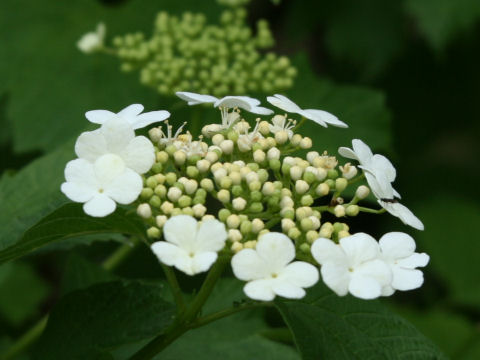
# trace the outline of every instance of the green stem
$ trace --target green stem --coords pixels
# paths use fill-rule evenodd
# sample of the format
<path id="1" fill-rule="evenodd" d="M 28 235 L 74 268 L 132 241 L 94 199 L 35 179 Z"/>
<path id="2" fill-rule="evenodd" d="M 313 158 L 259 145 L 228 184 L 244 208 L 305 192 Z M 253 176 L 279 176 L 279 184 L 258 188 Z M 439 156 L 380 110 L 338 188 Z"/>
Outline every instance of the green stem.
<path id="1" fill-rule="evenodd" d="M 178 315 L 179 314 L 184 313 L 186 309 L 185 301 L 184 301 L 181 289 L 176 278 L 174 270 L 170 267 L 162 264 L 162 267 L 173 294 L 177 308 Z"/>
<path id="2" fill-rule="evenodd" d="M 377 209 L 372 209 L 364 207 L 359 207 L 359 211 L 369 213 L 378 214 L 382 214 L 386 212 L 386 210 L 382 208 L 383 209 L 375 210 Z"/>
<path id="3" fill-rule="evenodd" d="M 306 118 L 302 116 L 302 117 L 301 121 L 292 129 L 295 133 L 300 127 L 302 127 L 305 122 L 306 122 Z"/>
<path id="4" fill-rule="evenodd" d="M 213 265 L 199 291 L 192 303 L 183 316 L 178 316 L 176 320 L 169 329 L 155 338 L 131 357 L 130 360 L 147 360 L 151 359 L 179 337 L 190 329 L 193 322 L 207 300 L 213 289 L 217 281 L 221 275 L 227 263 L 229 258 L 225 256 L 218 258 L 217 262 Z"/>
<path id="5" fill-rule="evenodd" d="M 48 320 L 49 314 L 46 314 L 15 342 L 12 345 L 3 356 L 0 357 L 1 360 L 7 360 L 12 359 L 26 350 L 34 343 L 35 343 L 42 334 L 46 326 Z M 138 239 L 132 238 L 130 243 L 122 245 L 118 248 L 102 263 L 102 267 L 104 270 L 111 271 L 115 270 L 127 257 L 139 243 Z"/>

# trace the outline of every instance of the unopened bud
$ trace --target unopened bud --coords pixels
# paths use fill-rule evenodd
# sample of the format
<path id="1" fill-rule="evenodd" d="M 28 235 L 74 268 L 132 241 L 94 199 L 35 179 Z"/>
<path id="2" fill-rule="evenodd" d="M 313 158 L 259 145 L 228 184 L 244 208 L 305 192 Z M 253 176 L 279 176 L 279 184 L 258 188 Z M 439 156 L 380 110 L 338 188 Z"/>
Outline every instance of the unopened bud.
<path id="1" fill-rule="evenodd" d="M 234 144 L 232 140 L 223 140 L 219 145 L 223 153 L 228 155 L 232 153 L 234 148 Z"/>
<path id="2" fill-rule="evenodd" d="M 146 234 L 147 232 L 147 237 L 153 239 L 157 239 L 161 237 L 161 231 L 156 227 L 151 227 L 147 229 Z"/>
<path id="3" fill-rule="evenodd" d="M 309 190 L 309 186 L 307 182 L 303 180 L 297 180 L 295 184 L 295 191 L 300 195 L 305 193 Z"/>
<path id="4" fill-rule="evenodd" d="M 256 218 L 252 220 L 252 231 L 253 233 L 257 233 L 261 231 L 264 227 L 264 222 L 260 219 Z"/>
<path id="5" fill-rule="evenodd" d="M 202 188 L 208 192 L 210 192 L 214 189 L 214 185 L 212 180 L 208 178 L 205 178 L 201 180 L 200 184 L 201 188 Z"/>
<path id="6" fill-rule="evenodd" d="M 341 217 L 345 216 L 345 207 L 341 205 L 336 205 L 334 209 L 334 213 L 336 217 Z"/>
<path id="7" fill-rule="evenodd" d="M 217 146 L 221 146 L 220 145 L 225 139 L 223 135 L 221 134 L 215 134 L 212 138 L 212 143 Z"/>
<path id="8" fill-rule="evenodd" d="M 163 215 L 159 215 L 155 217 L 155 219 L 156 225 L 160 228 L 162 228 L 166 222 L 167 220 L 167 216 Z"/>
<path id="9" fill-rule="evenodd" d="M 171 214 L 172 210 L 174 209 L 174 205 L 170 202 L 166 201 L 164 201 L 160 207 L 163 213 L 168 215 Z"/>
<path id="10" fill-rule="evenodd" d="M 247 202 L 246 200 L 240 197 L 236 197 L 238 198 L 233 199 L 232 204 L 233 208 L 237 211 L 241 211 L 245 209 Z"/>
<path id="11" fill-rule="evenodd" d="M 299 143 L 301 149 L 308 149 L 312 147 L 312 141 L 309 137 L 305 137 L 300 141 L 300 145 Z"/>
<path id="12" fill-rule="evenodd" d="M 247 249 L 255 249 L 257 242 L 256 240 L 249 240 L 244 243 L 244 248 Z"/>
<path id="13" fill-rule="evenodd" d="M 346 214 L 349 216 L 357 216 L 359 212 L 359 207 L 356 205 L 348 205 L 346 209 Z"/>
<path id="14" fill-rule="evenodd" d="M 348 184 L 348 180 L 342 177 L 335 179 L 335 189 L 337 192 L 341 192 L 344 191 Z"/>
<path id="15" fill-rule="evenodd" d="M 237 229 L 229 229 L 228 232 L 228 239 L 233 242 L 238 242 L 242 240 L 242 236 L 241 232 Z"/>
<path id="16" fill-rule="evenodd" d="M 279 160 L 280 158 L 281 153 L 279 149 L 275 147 L 271 147 L 267 152 L 267 156 L 268 160 Z"/>
<path id="17" fill-rule="evenodd" d="M 217 193 L 217 199 L 223 203 L 228 203 L 230 200 L 230 192 L 224 188 Z"/>
<path id="18" fill-rule="evenodd" d="M 208 171 L 210 167 L 211 164 L 210 161 L 203 159 L 201 160 L 199 160 L 196 165 L 197 169 L 202 173 L 204 173 Z"/>
<path id="19" fill-rule="evenodd" d="M 179 188 L 175 187 L 170 187 L 168 190 L 167 196 L 169 200 L 173 202 L 177 202 L 180 197 L 182 196 L 182 192 Z"/>
<path id="20" fill-rule="evenodd" d="M 303 172 L 303 170 L 298 166 L 292 166 L 290 169 L 290 175 L 291 179 L 295 181 L 301 179 Z"/>
<path id="21" fill-rule="evenodd" d="M 316 194 L 319 196 L 324 196 L 328 194 L 330 190 L 329 186 L 325 183 L 322 183 L 318 185 L 316 189 Z"/>
<path id="22" fill-rule="evenodd" d="M 341 166 L 339 167 L 342 173 L 343 177 L 349 180 L 356 176 L 357 172 L 357 168 L 349 163 L 347 163 L 343 166 Z"/>
<path id="23" fill-rule="evenodd" d="M 239 227 L 240 223 L 240 219 L 238 216 L 238 215 L 233 214 L 229 216 L 228 216 L 226 220 L 227 227 L 230 228 L 235 229 Z"/>
<path id="24" fill-rule="evenodd" d="M 358 187 L 356 191 L 355 196 L 361 200 L 366 198 L 369 194 L 370 193 L 370 189 L 366 186 L 364 185 L 362 185 Z"/>
<path id="25" fill-rule="evenodd" d="M 243 250 L 243 244 L 237 241 L 232 244 L 231 249 L 234 253 L 238 253 L 239 251 Z"/>
<path id="26" fill-rule="evenodd" d="M 151 217 L 152 216 L 152 212 L 151 208 L 149 204 L 143 203 L 144 204 L 140 204 L 137 208 L 137 214 L 141 217 L 145 219 L 147 219 Z"/>
<path id="27" fill-rule="evenodd" d="M 193 212 L 193 216 L 198 217 L 196 218 L 201 218 L 205 215 L 206 211 L 207 210 L 205 206 L 201 204 L 197 204 L 192 207 Z"/>
<path id="28" fill-rule="evenodd" d="M 306 233 L 306 239 L 308 243 L 312 244 L 315 240 L 319 238 L 319 234 L 318 232 L 314 230 L 311 230 Z"/>

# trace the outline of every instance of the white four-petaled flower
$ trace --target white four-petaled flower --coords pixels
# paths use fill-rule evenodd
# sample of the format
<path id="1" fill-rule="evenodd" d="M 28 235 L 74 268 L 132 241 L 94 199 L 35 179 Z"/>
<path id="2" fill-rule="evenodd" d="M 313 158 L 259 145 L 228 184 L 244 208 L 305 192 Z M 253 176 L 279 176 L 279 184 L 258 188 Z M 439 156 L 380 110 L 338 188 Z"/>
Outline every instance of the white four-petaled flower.
<path id="1" fill-rule="evenodd" d="M 358 233 L 353 235 L 340 239 L 339 244 L 335 244 L 332 240 L 324 238 L 320 238 L 315 241 L 311 248 L 311 253 L 314 258 L 321 266 L 321 272 L 323 280 L 327 286 L 340 296 L 350 293 L 355 296 L 364 299 L 373 299 L 382 295 L 382 289 L 391 284 L 392 277 L 392 273 L 388 265 L 383 261 L 379 259 L 380 252 L 379 245 L 376 240 L 369 235 L 364 233 Z"/>
<path id="2" fill-rule="evenodd" d="M 259 238 L 255 250 L 251 249 L 244 249 L 234 255 L 231 262 L 233 271 L 235 275 L 238 279 L 248 281 L 244 288 L 245 294 L 249 297 L 256 300 L 267 301 L 273 300 L 277 295 L 287 298 L 296 299 L 306 296 L 304 288 L 312 287 L 318 280 L 318 271 L 313 265 L 300 261 L 291 262 L 295 257 L 295 247 L 290 239 L 284 234 L 274 232 L 265 234 Z"/>
<path id="3" fill-rule="evenodd" d="M 416 244 L 412 237 L 405 233 L 397 232 L 391 232 L 382 236 L 379 241 L 380 251 L 380 258 L 390 267 L 393 276 L 391 284 L 384 287 L 382 290 L 383 295 L 389 296 L 396 290 L 406 291 L 418 288 L 424 283 L 423 272 L 415 268 L 419 267 L 423 267 L 427 265 L 429 261 L 429 256 L 424 253 L 415 253 Z"/>
<path id="4" fill-rule="evenodd" d="M 367 182 L 380 205 L 391 214 L 399 218 L 402 222 L 419 230 L 423 230 L 425 225 L 406 207 L 398 202 L 395 198 L 400 198 L 400 194 L 394 189 L 391 183 L 395 180 L 396 174 L 396 170 L 388 159 L 382 155 L 377 154 L 373 154 L 369 146 L 359 139 L 355 139 L 351 141 L 353 149 L 345 147 L 338 148 L 339 154 L 347 158 L 356 160 L 360 163 L 359 168 L 363 168 Z"/>
<path id="5" fill-rule="evenodd" d="M 139 129 L 147 126 L 153 123 L 163 121 L 170 117 L 170 112 L 163 110 L 147 112 L 142 114 L 144 107 L 140 104 L 132 104 L 121 110 L 120 112 L 116 113 L 106 110 L 92 110 L 85 113 L 86 118 L 92 123 L 103 124 L 115 117 L 119 117 L 127 121 L 131 125 L 133 129 Z"/>
<path id="6" fill-rule="evenodd" d="M 322 110 L 312 109 L 302 109 L 296 104 L 284 95 L 276 94 L 272 96 L 267 97 L 267 101 L 274 106 L 289 113 L 295 113 L 315 122 L 320 125 L 325 127 L 329 126 L 327 124 L 338 127 L 346 128 L 348 125 L 341 121 L 335 116 L 332 114 Z"/>
<path id="7" fill-rule="evenodd" d="M 140 174 L 147 172 L 152 166 L 155 161 L 154 147 L 150 140 L 143 136 L 136 136 L 132 127 L 128 121 L 122 118 L 115 116 L 104 123 L 101 128 L 90 132 L 85 132 L 80 135 L 75 145 L 75 151 L 78 157 L 93 162 L 97 160 L 100 156 L 107 154 L 115 154 L 122 158 L 126 166 L 131 169 Z"/>
<path id="8" fill-rule="evenodd" d="M 173 266 L 179 270 L 189 275 L 194 275 L 208 270 L 217 259 L 218 253 L 225 245 L 227 234 L 224 224 L 217 220 L 206 220 L 200 223 L 191 216 L 185 215 L 178 215 L 167 220 L 163 228 L 163 233 L 166 241 L 159 241 L 152 244 L 151 249 L 161 262 L 169 266 Z"/>
<path id="9" fill-rule="evenodd" d="M 143 187 L 142 179 L 140 175 L 127 167 L 122 159 L 118 156 L 114 154 L 105 154 L 96 159 L 94 163 L 88 161 L 84 159 L 76 159 L 67 163 L 65 171 L 66 182 L 61 185 L 61 191 L 70 199 L 76 202 L 84 203 L 83 209 L 88 215 L 96 217 L 102 217 L 113 213 L 116 207 L 116 202 L 122 204 L 128 204 L 137 199 Z"/>

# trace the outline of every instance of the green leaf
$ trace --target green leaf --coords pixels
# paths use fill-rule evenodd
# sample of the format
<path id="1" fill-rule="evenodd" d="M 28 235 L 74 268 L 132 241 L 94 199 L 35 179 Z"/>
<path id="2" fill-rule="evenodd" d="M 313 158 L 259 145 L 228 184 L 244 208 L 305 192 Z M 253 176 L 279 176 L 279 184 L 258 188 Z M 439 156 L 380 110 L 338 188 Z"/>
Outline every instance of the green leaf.
<path id="1" fill-rule="evenodd" d="M 480 289 L 478 280 L 478 272 L 473 264 L 477 264 L 480 251 L 480 243 L 475 237 L 478 231 L 477 227 L 480 220 L 480 207 L 475 202 L 442 195 L 432 196 L 429 201 L 418 205 L 416 213 L 421 218 L 425 225 L 425 231 L 416 235 L 417 244 L 430 255 L 431 260 L 429 266 L 445 283 L 449 291 L 449 297 L 455 302 L 479 308 L 480 304 Z"/>
<path id="2" fill-rule="evenodd" d="M 14 259 L 25 255 L 34 250 L 52 242 L 85 235 L 103 233 L 119 233 L 128 234 L 134 236 L 143 237 L 145 232 L 144 226 L 137 216 L 127 216 L 126 211 L 120 208 L 114 213 L 104 218 L 95 218 L 85 214 L 81 204 L 71 203 L 62 206 L 44 218 L 25 232 L 21 239 L 11 246 L 0 251 L 0 263 Z"/>
<path id="3" fill-rule="evenodd" d="M 301 133 L 312 138 L 315 150 L 322 151 L 326 150 L 335 155 L 339 146 L 351 146 L 351 139 L 360 138 L 376 150 L 388 150 L 392 147 L 391 128 L 391 115 L 385 103 L 385 95 L 380 91 L 358 86 L 338 85 L 328 80 L 319 78 L 313 71 L 305 54 L 301 54 L 294 59 L 293 63 L 299 70 L 299 75 L 294 86 L 289 92 L 291 99 L 303 108 L 321 109 L 330 112 L 349 125 L 348 129 L 331 127 L 325 128 L 311 121 L 307 121 L 300 130 Z"/>
<path id="4" fill-rule="evenodd" d="M 74 360 L 94 359 L 121 345 L 146 339 L 161 333 L 172 321 L 175 309 L 173 304 L 165 301 L 163 295 L 168 289 L 159 284 L 148 284 L 137 281 L 117 281 L 95 285 L 87 289 L 73 292 L 63 297 L 51 313 L 46 329 L 40 340 L 38 348 L 34 352 L 34 359 L 48 360 L 65 359 Z"/>
<path id="5" fill-rule="evenodd" d="M 447 359 L 444 355 L 412 325 L 403 319 L 389 311 L 377 301 L 366 301 L 350 297 L 338 297 L 321 284 L 309 289 L 307 299 L 291 301 L 276 301 L 276 305 L 293 333 L 297 346 L 304 360 L 317 359 L 382 359 Z"/>
<path id="6" fill-rule="evenodd" d="M 12 325 L 16 327 L 20 326 L 27 320 L 38 313 L 40 305 L 45 299 L 48 294 L 48 286 L 28 263 L 13 263 L 5 264 L 0 267 L 0 316 L 5 319 Z"/>
<path id="7" fill-rule="evenodd" d="M 432 47 L 437 50 L 441 50 L 459 35 L 462 33 L 472 29 L 480 17 L 480 2 L 476 0 L 406 0 L 405 5 L 408 12 L 416 18 L 420 30 Z"/>

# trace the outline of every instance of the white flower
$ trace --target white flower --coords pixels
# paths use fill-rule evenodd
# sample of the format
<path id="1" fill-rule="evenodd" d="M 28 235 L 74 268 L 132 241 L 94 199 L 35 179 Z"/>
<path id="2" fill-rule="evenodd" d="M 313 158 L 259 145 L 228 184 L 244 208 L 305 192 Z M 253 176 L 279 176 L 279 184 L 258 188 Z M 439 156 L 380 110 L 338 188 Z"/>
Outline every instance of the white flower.
<path id="1" fill-rule="evenodd" d="M 364 299 L 373 299 L 379 297 L 382 293 L 382 288 L 386 286 L 390 285 L 392 276 L 389 266 L 383 261 L 379 259 L 379 246 L 376 240 L 369 235 L 364 233 L 359 233 L 345 237 L 339 240 L 340 244 L 338 245 L 331 240 L 324 238 L 320 238 L 315 241 L 311 248 L 312 257 L 321 265 L 321 272 L 323 280 L 327 286 L 340 296 L 344 296 L 349 292 L 355 296 Z"/>
<path id="2" fill-rule="evenodd" d="M 392 215 L 400 219 L 403 223 L 412 227 L 418 230 L 424 230 L 424 226 L 420 219 L 419 219 L 405 206 L 400 203 L 396 200 L 390 200 L 378 198 L 378 202 L 382 208 L 383 208 Z M 378 195 L 374 193 L 376 196 Z"/>
<path id="3" fill-rule="evenodd" d="M 85 132 L 80 135 L 75 145 L 75 151 L 78 157 L 89 161 L 94 162 L 101 156 L 109 153 L 117 155 L 122 158 L 126 166 L 131 169 L 140 174 L 147 172 L 151 168 L 155 161 L 154 147 L 150 140 L 143 136 L 135 136 L 133 128 L 125 119 L 118 117 L 114 117 L 103 124 L 100 129 L 90 132 Z"/>
<path id="4" fill-rule="evenodd" d="M 92 53 L 102 49 L 104 45 L 104 41 L 106 33 L 106 27 L 104 23 L 99 23 L 95 31 L 93 32 L 89 32 L 83 35 L 77 43 L 77 46 L 81 52 L 87 53 Z"/>
<path id="5" fill-rule="evenodd" d="M 166 146 L 173 144 L 174 142 L 178 140 L 178 138 L 181 133 L 183 128 L 186 124 L 186 122 L 185 122 L 179 127 L 175 133 L 174 135 L 173 132 L 173 126 L 168 123 L 168 121 L 166 122 L 167 132 L 165 133 L 161 130 L 160 138 L 159 140 L 159 144 Z"/>
<path id="6" fill-rule="evenodd" d="M 295 256 L 295 247 L 291 240 L 284 234 L 271 232 L 263 235 L 259 239 L 256 245 L 256 249 L 245 249 L 238 252 L 232 259 L 232 268 L 235 276 L 241 280 L 248 281 L 244 288 L 245 294 L 249 297 L 256 300 L 269 301 L 274 299 L 276 295 L 288 298 L 297 299 L 305 296 L 305 288 L 313 286 L 318 280 L 319 275 L 317 269 L 312 265 L 305 262 L 299 261 L 292 262 Z"/>
<path id="7" fill-rule="evenodd" d="M 275 134 L 280 131 L 286 131 L 287 135 L 290 140 L 293 135 L 293 131 L 291 129 L 295 126 L 295 122 L 289 119 L 288 121 L 285 116 L 281 115 L 275 115 L 272 119 L 272 124 L 269 125 L 269 129 L 271 133 Z"/>
<path id="8" fill-rule="evenodd" d="M 326 127 L 329 125 L 345 128 L 349 126 L 341 121 L 334 115 L 322 110 L 310 109 L 302 109 L 296 104 L 285 96 L 278 94 L 274 94 L 276 95 L 267 97 L 267 101 L 274 106 L 279 108 L 289 113 L 295 113 L 300 115 L 315 122 L 320 125 Z"/>
<path id="9" fill-rule="evenodd" d="M 415 253 L 416 244 L 412 237 L 407 234 L 399 232 L 391 232 L 382 236 L 379 243 L 381 253 L 380 258 L 389 265 L 393 276 L 392 283 L 383 288 L 383 295 L 391 295 L 396 290 L 406 291 L 418 288 L 423 284 L 424 280 L 422 271 L 416 269 L 416 267 L 423 267 L 427 265 L 429 261 L 429 256 L 424 253 Z"/>
<path id="10" fill-rule="evenodd" d="M 143 185 L 141 176 L 132 170 L 126 167 L 124 162 L 119 156 L 112 154 L 107 154 L 99 157 L 93 164 L 85 159 L 78 159 L 68 162 L 65 169 L 65 175 L 66 181 L 61 186 L 61 191 L 70 199 L 76 202 L 84 203 L 83 210 L 89 215 L 96 217 L 102 217 L 113 213 L 116 207 L 116 202 L 122 204 L 129 204 L 137 199 L 142 189 Z"/>
<path id="11" fill-rule="evenodd" d="M 176 92 L 176 95 L 182 99 L 188 102 L 188 105 L 196 105 L 204 103 L 213 103 L 213 106 L 218 108 L 227 109 L 235 108 L 236 107 L 241 108 L 249 112 L 262 115 L 268 115 L 273 113 L 273 111 L 269 109 L 260 106 L 260 101 L 256 99 L 250 97 L 244 96 L 226 96 L 220 99 L 210 95 L 206 95 L 188 92 Z"/>
<path id="12" fill-rule="evenodd" d="M 143 105 L 139 104 L 131 104 L 116 114 L 107 110 L 92 110 L 85 113 L 86 118 L 92 123 L 103 124 L 115 117 L 119 117 L 124 119 L 135 129 L 143 128 L 153 123 L 163 121 L 170 117 L 170 113 L 164 110 L 148 112 L 141 114 L 144 109 Z"/>
<path id="13" fill-rule="evenodd" d="M 151 245 L 151 249 L 161 262 L 169 266 L 174 266 L 179 270 L 189 275 L 194 275 L 208 270 L 217 259 L 218 253 L 225 245 L 227 234 L 224 224 L 217 220 L 206 220 L 199 223 L 192 216 L 184 215 L 179 215 L 170 218 L 165 224 L 163 228 L 163 233 L 166 241 L 162 241 L 156 242 Z"/>

